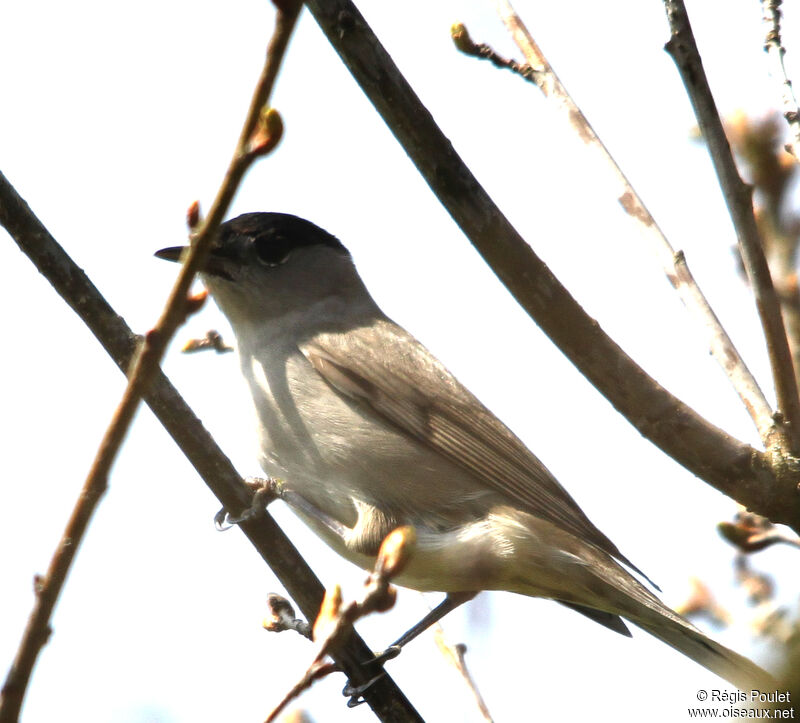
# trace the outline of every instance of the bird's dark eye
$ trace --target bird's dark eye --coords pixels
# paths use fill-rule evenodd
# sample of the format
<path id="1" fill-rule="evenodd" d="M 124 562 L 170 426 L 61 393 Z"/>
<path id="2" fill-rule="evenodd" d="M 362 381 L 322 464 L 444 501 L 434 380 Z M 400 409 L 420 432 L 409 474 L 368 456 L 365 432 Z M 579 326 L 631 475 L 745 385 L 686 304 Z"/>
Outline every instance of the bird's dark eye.
<path id="1" fill-rule="evenodd" d="M 276 266 L 286 262 L 294 246 L 288 238 L 280 234 L 269 233 L 257 236 L 253 239 L 253 243 L 257 257 L 263 264 L 270 266 Z"/>

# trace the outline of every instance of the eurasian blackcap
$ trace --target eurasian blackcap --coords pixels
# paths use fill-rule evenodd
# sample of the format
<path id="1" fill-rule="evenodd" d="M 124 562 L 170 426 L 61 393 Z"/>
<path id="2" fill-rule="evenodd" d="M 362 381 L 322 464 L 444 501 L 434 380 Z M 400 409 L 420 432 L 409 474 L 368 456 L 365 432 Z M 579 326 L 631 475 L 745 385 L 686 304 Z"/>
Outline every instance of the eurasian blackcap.
<path id="1" fill-rule="evenodd" d="M 503 590 L 555 600 L 622 634 L 631 635 L 621 618 L 625 618 L 739 687 L 774 686 L 774 680 L 750 661 L 710 639 L 669 609 L 625 568 L 640 572 L 593 523 L 542 463 L 416 339 L 382 313 L 363 284 L 347 250 L 335 237 L 302 218 L 280 213 L 248 213 L 224 224 L 201 277 L 236 334 L 242 372 L 250 387 L 258 422 L 261 466 L 270 476 L 282 480 L 285 501 L 333 548 L 358 565 L 370 569 L 382 538 L 399 525 L 413 525 L 418 546 L 398 583 L 420 590 L 441 591 L 465 598 L 481 590 Z M 162 259 L 179 260 L 180 247 L 157 252 Z"/>

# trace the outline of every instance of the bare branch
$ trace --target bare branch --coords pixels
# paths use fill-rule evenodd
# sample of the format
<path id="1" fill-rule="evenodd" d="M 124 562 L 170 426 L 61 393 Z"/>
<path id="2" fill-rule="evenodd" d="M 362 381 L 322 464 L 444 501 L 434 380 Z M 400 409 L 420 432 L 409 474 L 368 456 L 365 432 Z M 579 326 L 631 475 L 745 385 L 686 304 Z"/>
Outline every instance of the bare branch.
<path id="1" fill-rule="evenodd" d="M 270 593 L 267 598 L 268 614 L 261 626 L 269 632 L 281 632 L 287 630 L 293 630 L 308 639 L 312 639 L 312 627 L 307 621 L 296 617 L 294 609 L 290 602 L 280 595 L 275 593 Z"/>
<path id="2" fill-rule="evenodd" d="M 800 529 L 800 500 L 793 475 L 775 477 L 767 456 L 733 438 L 698 415 L 695 411 L 665 390 L 620 349 L 585 312 L 514 229 L 467 168 L 392 61 L 354 5 L 348 0 L 308 0 L 307 6 L 344 62 L 436 195 L 505 286 L 541 328 L 602 394 L 644 435 L 665 452 L 717 489 L 767 516 Z"/>
<path id="3" fill-rule="evenodd" d="M 470 36 L 466 27 L 461 22 L 451 26 L 451 37 L 459 51 L 465 54 L 487 60 L 497 67 L 507 69 L 517 74 L 524 79 L 534 84 L 538 84 L 537 73 L 530 65 L 520 64 L 513 60 L 502 57 L 487 44 L 483 43 L 475 43 Z"/>
<path id="4" fill-rule="evenodd" d="M 693 277 L 682 252 L 675 253 L 673 262 L 674 272 L 668 277 L 688 308 L 693 308 L 699 320 L 705 325 L 712 354 L 728 376 L 754 422 L 761 438 L 766 447 L 775 428 L 772 411 L 756 381 L 743 361 Z"/>
<path id="5" fill-rule="evenodd" d="M 800 548 L 800 539 L 795 535 L 787 534 L 773 524 L 768 519 L 741 508 L 736 514 L 733 522 L 719 522 L 717 528 L 722 537 L 737 548 L 742 553 L 752 553 L 761 551 L 776 544 L 784 544 L 794 547 Z"/>
<path id="6" fill-rule="evenodd" d="M 238 146 L 208 218 L 196 236 L 161 315 L 155 326 L 145 337 L 132 363 L 127 387 L 106 431 L 59 544 L 43 578 L 17 654 L 4 687 L 0 710 L 0 720 L 17 720 L 36 659 L 50 632 L 49 620 L 81 542 L 98 503 L 107 488 L 110 469 L 130 426 L 141 399 L 158 368 L 169 341 L 188 313 L 199 307 L 200 301 L 187 298 L 195 273 L 203 266 L 215 235 L 241 179 L 254 159 L 275 147 L 282 127 L 274 114 L 262 114 L 280 65 L 301 5 L 297 3 L 287 12 L 279 11 L 263 72 L 256 88 Z"/>
<path id="7" fill-rule="evenodd" d="M 80 502 L 42 584 L 38 586 L 35 606 L 16 658 L 3 687 L 0 721 L 16 721 L 36 657 L 49 636 L 48 620 L 84 530 L 104 488 L 110 464 L 141 397 L 145 398 L 176 440 L 187 440 L 187 428 L 193 429 L 185 451 L 193 462 L 201 456 L 206 479 L 228 509 L 248 509 L 252 499 L 230 464 L 158 369 L 158 361 L 187 307 L 186 296 L 194 271 L 202 266 L 202 258 L 226 212 L 238 184 L 252 161 L 272 149 L 280 136 L 279 116 L 263 111 L 301 5 L 291 1 L 278 13 L 275 32 L 235 155 L 209 215 L 195 239 L 166 308 L 143 352 L 133 356 L 134 337 L 39 223 L 1 175 L 2 202 L 0 208 L 3 224 L 19 244 L 30 241 L 43 253 L 41 261 L 67 275 L 60 279 L 62 289 L 72 292 L 83 287 L 69 303 L 79 313 L 93 302 L 101 308 L 100 320 L 83 317 L 106 346 L 110 341 L 92 323 L 106 331 L 113 330 L 113 356 L 124 371 L 135 358 L 129 386 L 88 478 Z M 322 587 L 266 511 L 259 519 L 240 525 L 310 616 L 317 609 Z M 382 720 L 420 720 L 413 708 L 387 675 L 364 696 Z M 354 635 L 346 648 L 339 651 L 337 662 L 354 681 L 365 681 L 365 672 L 359 662 L 369 658 L 369 649 Z M 196 437 L 207 437 L 198 447 Z M 220 466 L 227 475 L 218 476 Z"/>
<path id="8" fill-rule="evenodd" d="M 442 626 L 438 623 L 433 630 L 436 644 L 446 661 L 455 668 L 471 693 L 484 721 L 491 723 L 493 719 L 472 675 L 467 667 L 465 658 L 467 647 L 462 643 L 452 644 L 447 641 Z"/>
<path id="9" fill-rule="evenodd" d="M 665 8 L 670 27 L 671 36 L 665 47 L 677 65 L 691 102 L 702 134 L 707 144 L 737 234 L 742 257 L 754 294 L 765 336 L 772 369 L 779 411 L 783 417 L 783 427 L 790 443 L 787 449 L 777 449 L 787 446 L 781 439 L 775 448 L 779 454 L 800 452 L 800 399 L 778 298 L 764 254 L 753 211 L 751 188 L 745 185 L 739 175 L 712 95 L 704 71 L 685 8 L 682 0 L 665 0 Z"/>
<path id="10" fill-rule="evenodd" d="M 615 187 L 614 194 L 623 209 L 639 230 L 651 243 L 662 265 L 665 274 L 688 310 L 705 330 L 711 352 L 727 375 L 752 418 L 766 448 L 774 428 L 773 412 L 762 391 L 691 274 L 682 251 L 676 252 L 655 220 L 589 122 L 561 82 L 521 19 L 507 0 L 494 0 L 498 13 L 535 74 L 536 85 L 564 116 L 593 157 L 609 170 Z"/>
<path id="11" fill-rule="evenodd" d="M 742 163 L 743 175 L 753 187 L 755 218 L 774 285 L 779 298 L 793 363 L 795 378 L 800 380 L 800 289 L 798 285 L 797 266 L 800 220 L 797 215 L 796 200 L 793 195 L 794 183 L 800 170 L 797 160 L 782 148 L 783 124 L 777 114 L 755 120 L 747 118 L 743 113 L 736 113 L 725 121 L 725 130 L 738 164 Z"/>
<path id="12" fill-rule="evenodd" d="M 243 483 L 242 478 L 191 409 L 159 368 L 144 395 L 145 401 L 218 500 L 232 515 L 242 519 L 238 525 L 309 620 L 316 616 L 324 594 L 324 588 L 302 557 L 265 509 L 261 508 L 257 516 L 252 515 L 254 489 Z M 137 347 L 137 338 L 82 271 L 64 251 L 0 172 L 0 222 L 47 280 L 84 322 L 123 372 L 129 367 Z M 362 695 L 382 721 L 415 721 L 422 720 L 389 675 L 384 675 Z M 333 655 L 337 664 L 355 686 L 366 683 L 374 673 L 363 663 L 373 657 L 372 650 L 354 633 L 345 647 Z M 3 696 L 9 695 L 15 683 L 13 666 L 3 688 Z M 0 718 L 4 723 L 17 720 L 3 712 Z"/>
<path id="13" fill-rule="evenodd" d="M 403 526 L 392 531 L 383 540 L 372 571 L 365 582 L 359 598 L 344 605 L 340 586 L 336 585 L 333 590 L 326 594 L 313 628 L 313 639 L 317 645 L 317 650 L 309 667 L 300 679 L 273 709 L 264 723 L 272 723 L 289 703 L 305 691 L 316 681 L 332 672 L 330 665 L 325 662 L 325 658 L 332 655 L 344 645 L 353 633 L 355 622 L 374 612 L 386 612 L 394 606 L 396 599 L 396 590 L 390 583 L 406 566 L 416 547 L 416 534 L 412 526 Z M 357 705 L 366 689 L 362 687 L 354 691 L 349 706 Z"/>
<path id="14" fill-rule="evenodd" d="M 714 625 L 726 626 L 731 623 L 731 614 L 717 602 L 707 585 L 697 577 L 691 577 L 689 581 L 690 585 L 690 593 L 684 601 L 674 607 L 674 611 L 680 615 L 689 619 L 701 617 L 705 617 Z"/>
<path id="15" fill-rule="evenodd" d="M 234 348 L 226 343 L 221 334 L 217 331 L 212 329 L 206 332 L 205 336 L 201 338 L 194 338 L 187 341 L 181 348 L 181 353 L 195 353 L 205 351 L 213 350 L 219 354 L 222 354 L 234 351 Z"/>
<path id="16" fill-rule="evenodd" d="M 783 109 L 783 115 L 788 124 L 792 139 L 785 147 L 796 159 L 800 161 L 800 107 L 794 93 L 792 83 L 788 77 L 784 63 L 784 56 L 786 51 L 782 44 L 780 27 L 781 15 L 780 7 L 783 0 L 761 0 L 765 30 L 765 40 L 764 49 L 767 54 L 770 64 L 770 74 L 779 86 Z"/>

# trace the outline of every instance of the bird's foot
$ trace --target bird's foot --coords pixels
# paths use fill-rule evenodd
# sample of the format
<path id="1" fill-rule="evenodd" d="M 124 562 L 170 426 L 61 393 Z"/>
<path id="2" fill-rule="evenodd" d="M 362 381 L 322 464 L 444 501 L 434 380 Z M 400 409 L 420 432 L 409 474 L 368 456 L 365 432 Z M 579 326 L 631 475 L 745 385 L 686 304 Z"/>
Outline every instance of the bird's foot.
<path id="1" fill-rule="evenodd" d="M 253 519 L 265 509 L 268 504 L 282 496 L 283 487 L 282 481 L 272 478 L 247 477 L 243 482 L 254 492 L 250 506 L 235 515 L 230 513 L 224 508 L 218 511 L 214 517 L 214 523 L 217 530 L 222 531 L 230 529 L 234 526 Z"/>
<path id="2" fill-rule="evenodd" d="M 348 681 L 342 690 L 342 694 L 349 698 L 347 705 L 350 709 L 359 705 L 365 702 L 363 694 L 385 675 L 385 671 L 381 670 L 379 673 L 361 685 L 354 686 Z M 369 665 L 374 661 L 369 661 Z"/>
<path id="3" fill-rule="evenodd" d="M 375 682 L 385 675 L 385 671 L 381 670 L 379 673 L 366 682 L 357 686 L 352 685 L 349 681 L 343 689 L 342 694 L 351 699 L 347 702 L 348 707 L 354 707 L 365 702 L 363 695 Z M 402 646 L 392 645 L 383 651 L 375 654 L 374 657 L 364 662 L 362 665 L 367 666 L 382 667 L 384 663 L 395 658 L 401 653 Z"/>

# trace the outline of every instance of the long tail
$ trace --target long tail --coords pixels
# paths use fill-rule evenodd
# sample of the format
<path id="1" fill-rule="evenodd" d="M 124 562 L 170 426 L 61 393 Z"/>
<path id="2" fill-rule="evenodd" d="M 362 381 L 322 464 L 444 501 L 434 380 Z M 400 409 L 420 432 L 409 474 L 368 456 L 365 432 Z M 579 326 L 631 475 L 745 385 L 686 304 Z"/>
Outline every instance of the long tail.
<path id="1" fill-rule="evenodd" d="M 708 637 L 672 610 L 615 562 L 608 559 L 605 565 L 595 566 L 592 570 L 596 579 L 600 578 L 608 587 L 600 607 L 623 617 L 742 690 L 758 689 L 764 691 L 777 690 L 778 684 L 774 677 L 750 660 Z"/>
<path id="2" fill-rule="evenodd" d="M 705 635 L 665 606 L 663 612 L 647 606 L 641 615 L 630 615 L 630 621 L 742 690 L 757 689 L 763 691 L 772 691 L 778 689 L 778 683 L 771 675 L 747 658 L 720 644 Z"/>
<path id="3" fill-rule="evenodd" d="M 606 552 L 545 521 L 515 510 L 505 510 L 492 519 L 500 536 L 514 543 L 515 556 L 500 557 L 500 563 L 508 566 L 496 588 L 556 600 L 621 634 L 628 633 L 622 618 L 641 628 L 742 690 L 758 689 L 765 692 L 777 690 L 779 684 L 771 675 L 748 659 L 709 638 L 669 608 Z"/>

